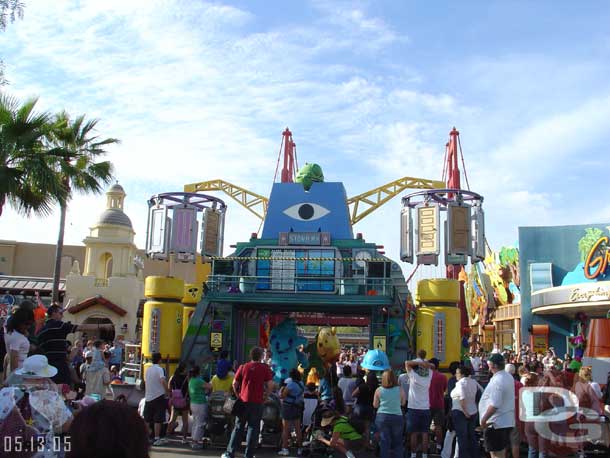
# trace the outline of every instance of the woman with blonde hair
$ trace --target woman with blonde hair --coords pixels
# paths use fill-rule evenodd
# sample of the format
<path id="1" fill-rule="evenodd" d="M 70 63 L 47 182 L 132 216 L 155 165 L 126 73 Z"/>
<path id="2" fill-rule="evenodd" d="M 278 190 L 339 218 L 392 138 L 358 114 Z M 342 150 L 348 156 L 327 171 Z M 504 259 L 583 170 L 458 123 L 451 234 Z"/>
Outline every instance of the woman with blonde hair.
<path id="1" fill-rule="evenodd" d="M 403 439 L 403 430 L 404 426 L 403 421 L 402 406 L 406 405 L 406 398 L 403 391 L 399 387 L 397 378 L 391 369 L 383 372 L 381 385 L 375 392 L 373 400 L 373 405 L 377 410 L 377 415 L 375 421 L 377 429 L 380 433 L 380 458 L 388 458 L 392 456 L 398 458 L 402 458 L 404 454 Z"/>
<path id="2" fill-rule="evenodd" d="M 592 381 L 592 370 L 591 366 L 582 366 L 579 371 L 574 384 L 574 391 L 579 401 L 579 406 L 582 407 L 592 409 L 601 415 L 603 412 L 601 404 L 602 395 L 600 387 L 597 383 Z"/>

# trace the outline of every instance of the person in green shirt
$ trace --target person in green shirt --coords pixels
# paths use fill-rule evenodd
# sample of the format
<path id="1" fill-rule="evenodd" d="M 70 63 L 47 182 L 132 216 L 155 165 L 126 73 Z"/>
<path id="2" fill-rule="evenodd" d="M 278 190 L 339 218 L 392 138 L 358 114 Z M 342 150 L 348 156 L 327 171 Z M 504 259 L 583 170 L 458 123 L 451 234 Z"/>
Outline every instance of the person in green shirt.
<path id="1" fill-rule="evenodd" d="M 192 438 L 193 442 L 192 449 L 199 449 L 203 448 L 202 442 L 204 429 L 208 414 L 207 391 L 211 390 L 211 385 L 203 380 L 200 375 L 200 368 L 197 365 L 189 370 L 189 377 L 188 388 L 190 404 L 190 409 L 193 417 Z"/>
<path id="2" fill-rule="evenodd" d="M 330 440 L 318 435 L 317 440 L 334 449 L 342 453 L 348 458 L 355 458 L 353 451 L 362 449 L 364 442 L 364 438 L 349 422 L 347 418 L 334 411 L 327 411 L 322 414 L 321 426 L 324 428 L 331 426 L 332 430 L 332 435 Z"/>

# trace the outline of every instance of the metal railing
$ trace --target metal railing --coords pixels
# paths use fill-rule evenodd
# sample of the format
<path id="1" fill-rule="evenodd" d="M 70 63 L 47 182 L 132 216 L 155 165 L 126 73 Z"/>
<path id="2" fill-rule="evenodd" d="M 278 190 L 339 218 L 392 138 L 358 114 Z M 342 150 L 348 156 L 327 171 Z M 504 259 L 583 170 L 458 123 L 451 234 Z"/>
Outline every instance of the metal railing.
<path id="1" fill-rule="evenodd" d="M 287 293 L 332 294 L 367 296 L 392 296 L 393 292 L 392 280 L 388 278 L 338 277 L 330 276 L 298 276 L 286 275 L 280 276 L 234 276 L 214 275 L 208 276 L 207 285 L 211 293 Z"/>

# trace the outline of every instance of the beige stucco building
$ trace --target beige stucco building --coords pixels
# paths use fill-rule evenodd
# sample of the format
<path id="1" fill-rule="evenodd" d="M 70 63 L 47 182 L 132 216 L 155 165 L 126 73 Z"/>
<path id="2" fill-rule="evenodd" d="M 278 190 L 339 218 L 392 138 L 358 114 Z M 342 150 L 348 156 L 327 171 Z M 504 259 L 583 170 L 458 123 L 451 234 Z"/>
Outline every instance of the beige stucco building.
<path id="1" fill-rule="evenodd" d="M 114 333 L 102 331 L 97 336 L 108 339 L 122 334 L 126 340 L 136 341 L 139 333 L 138 320 L 144 300 L 144 277 L 149 276 L 175 276 L 191 283 L 202 276 L 196 272 L 202 268 L 202 264 L 179 263 L 147 259 L 143 250 L 138 250 L 134 242 L 135 232 L 130 219 L 124 211 L 125 190 L 117 183 L 110 187 L 107 193 L 106 209 L 102 212 L 97 222 L 91 226 L 89 234 L 83 241 L 83 246 L 64 246 L 61 267 L 60 298 L 67 309 L 63 318 L 77 324 L 113 323 Z M 34 294 L 39 294 L 45 304 L 49 306 L 55 253 L 55 245 L 0 240 L 0 297 L 7 295 L 14 297 L 17 303 L 24 299 L 34 299 Z"/>
<path id="2" fill-rule="evenodd" d="M 138 257 L 134 239 L 135 233 L 130 219 L 123 211 L 126 193 L 119 184 L 115 184 L 107 192 L 107 206 L 97 222 L 91 227 L 89 236 L 84 239 L 85 249 L 85 258 L 82 274 L 79 261 L 74 261 L 72 268 L 66 277 L 64 304 L 67 308 L 63 318 L 77 324 L 113 324 L 115 328 L 115 335 L 123 335 L 126 340 L 133 341 L 137 338 L 137 320 L 138 308 L 144 295 L 143 261 Z M 113 335 L 101 335 L 109 340 Z"/>

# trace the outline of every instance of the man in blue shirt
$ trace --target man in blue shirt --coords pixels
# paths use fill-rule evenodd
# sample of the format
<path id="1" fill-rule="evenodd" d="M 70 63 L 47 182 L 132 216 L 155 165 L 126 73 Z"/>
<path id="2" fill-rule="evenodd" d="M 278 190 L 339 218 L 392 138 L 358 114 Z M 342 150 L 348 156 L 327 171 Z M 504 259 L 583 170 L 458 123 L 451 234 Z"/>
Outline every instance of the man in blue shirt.
<path id="1" fill-rule="evenodd" d="M 117 339 L 114 342 L 113 347 L 110 348 L 110 354 L 111 354 L 109 362 L 110 366 L 116 365 L 120 369 L 122 364 L 123 358 L 123 346 L 121 341 Z"/>

